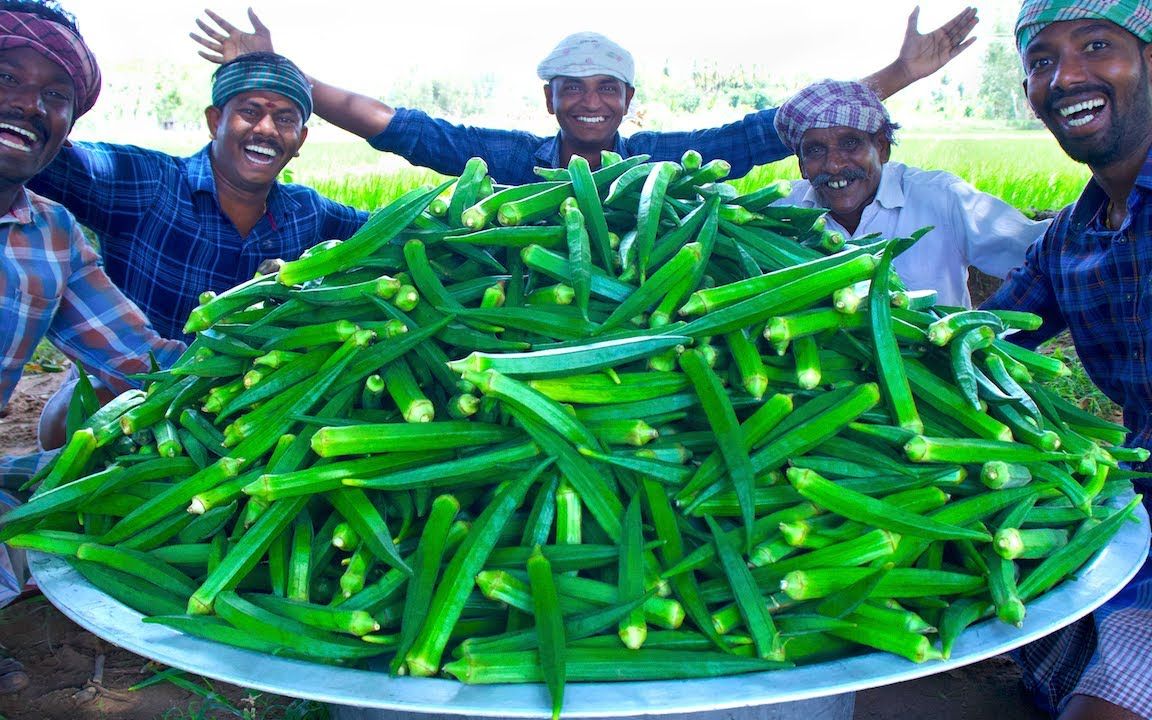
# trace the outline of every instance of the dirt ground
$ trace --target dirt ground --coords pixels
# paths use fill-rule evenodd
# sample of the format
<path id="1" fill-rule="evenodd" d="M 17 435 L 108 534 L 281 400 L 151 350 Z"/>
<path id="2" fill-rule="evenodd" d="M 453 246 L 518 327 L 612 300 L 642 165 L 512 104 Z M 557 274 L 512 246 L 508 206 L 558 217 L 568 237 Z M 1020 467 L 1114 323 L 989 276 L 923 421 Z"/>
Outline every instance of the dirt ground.
<path id="1" fill-rule="evenodd" d="M 284 718 L 283 707 L 292 703 L 290 698 L 260 695 L 246 689 L 184 675 L 184 679 L 221 694 L 229 707 L 216 710 L 202 696 L 165 680 L 134 691 L 129 688 L 166 670 L 78 627 L 32 589 L 15 603 L 0 612 L 0 643 L 25 665 L 33 683 L 21 693 L 0 697 L 0 720 L 152 720 L 156 718 Z M 1020 688 L 1018 671 L 1009 659 L 999 657 L 925 678 L 857 693 L 855 720 L 1039 720 L 1047 716 L 1033 709 Z M 35 424 L 40 408 L 58 385 L 64 373 L 27 373 L 18 387 L 5 417 L 0 418 L 0 455 L 29 451 L 35 447 Z"/>

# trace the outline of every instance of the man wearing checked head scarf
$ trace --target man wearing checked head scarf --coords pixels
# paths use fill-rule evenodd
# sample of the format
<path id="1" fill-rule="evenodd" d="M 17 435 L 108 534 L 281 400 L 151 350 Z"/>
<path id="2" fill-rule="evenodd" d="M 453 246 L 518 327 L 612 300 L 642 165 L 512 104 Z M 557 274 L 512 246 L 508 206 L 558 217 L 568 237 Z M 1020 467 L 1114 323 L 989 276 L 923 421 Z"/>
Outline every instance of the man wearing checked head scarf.
<path id="1" fill-rule="evenodd" d="M 251 54 L 219 68 L 212 79 L 212 104 L 204 111 L 210 143 L 188 158 L 129 145 L 74 141 L 29 185 L 32 189 L 66 206 L 98 236 L 108 275 L 142 308 L 162 336 L 188 340 L 183 327 L 201 292 L 225 290 L 251 278 L 265 261 L 294 258 L 321 241 L 348 238 L 368 219 L 365 211 L 328 200 L 310 188 L 278 182 L 279 174 L 303 146 L 313 105 L 309 81 L 291 61 L 277 54 Z"/>
<path id="2" fill-rule="evenodd" d="M 451 175 L 459 175 L 470 157 L 483 157 L 492 178 L 499 183 L 524 184 L 539 180 L 533 167 L 563 168 L 575 154 L 586 158 L 593 169 L 600 168 L 602 151 L 613 151 L 625 157 L 647 153 L 651 159 L 679 161 L 686 150 L 695 149 L 707 160 L 721 158 L 731 163 L 731 177 L 741 177 L 753 167 L 788 156 L 773 127 L 774 108 L 756 112 L 723 127 L 679 133 L 641 132 L 623 138 L 618 131 L 634 97 L 636 78 L 632 54 L 613 40 L 595 32 L 579 32 L 563 38 L 537 66 L 537 75 L 543 82 L 544 106 L 560 125 L 557 135 L 546 137 L 520 131 L 463 126 L 432 117 L 417 109 L 394 108 L 379 100 L 313 80 L 317 115 L 365 139 L 378 150 L 396 153 L 412 163 Z M 968 36 L 977 21 L 974 8 L 968 8 L 934 32 L 922 34 L 916 30 L 918 11 L 912 12 L 897 60 L 864 80 L 884 98 L 937 70 L 973 42 Z M 249 10 L 253 33 L 238 29 L 210 10 L 206 13 L 216 26 L 198 20 L 202 34 L 192 36 L 209 50 L 200 54 L 216 63 L 255 48 L 272 50 L 271 31 Z"/>
<path id="3" fill-rule="evenodd" d="M 895 268 L 909 290 L 937 290 L 939 304 L 969 307 L 971 302 L 967 285 L 968 269 L 972 264 L 985 273 L 1002 278 L 1023 260 L 1025 249 L 1042 235 L 1048 223 L 1034 222 L 1000 199 L 979 191 L 955 175 L 941 171 L 927 171 L 889 161 L 896 127 L 877 95 L 863 83 L 826 80 L 806 87 L 784 103 L 776 113 L 775 126 L 783 142 L 796 154 L 803 180 L 793 183 L 792 192 L 776 204 L 829 208 L 827 227 L 854 240 L 877 232 L 884 237 L 906 237 L 924 226 L 934 228 L 895 260 Z"/>
<path id="4" fill-rule="evenodd" d="M 1152 449 L 1152 327 L 1148 288 L 1152 278 L 1152 8 L 1147 0 L 1025 0 L 1015 30 L 1025 74 L 1024 88 L 1031 106 L 1070 157 L 1089 166 L 1092 176 L 1077 202 L 1062 210 L 1045 236 L 1028 251 L 1024 262 L 985 306 L 1031 311 L 1045 319 L 1038 332 L 1015 334 L 1011 339 L 1031 347 L 1067 328 L 1092 382 L 1123 408 L 1129 446 Z M 1020 649 L 1015 655 L 1037 704 L 1064 720 L 1152 718 L 1152 562 L 1146 561 L 1126 587 L 1087 617 Z M 1134 481 L 1147 509 L 1152 505 L 1152 487 L 1145 476 Z M 1147 472 L 1152 464 L 1143 462 L 1135 468 Z"/>
<path id="5" fill-rule="evenodd" d="M 104 387 L 119 392 L 132 386 L 129 375 L 150 370 L 149 354 L 166 367 L 185 349 L 182 343 L 162 340 L 137 307 L 124 297 L 102 270 L 95 252 L 87 243 L 75 218 L 59 205 L 24 189 L 25 183 L 54 158 L 78 118 L 93 107 L 101 85 L 99 68 L 72 20 L 54 3 L 12 2 L 0 2 L 0 172 L 0 414 L 5 409 L 26 364 L 41 341 L 46 339 L 101 380 Z M 0 457 L 0 516 L 26 497 L 19 491 L 32 474 L 49 460 L 48 453 Z M 0 608 L 13 601 L 22 591 L 28 576 L 22 552 L 0 545 Z M 0 648 L 0 694 L 18 692 L 30 683 L 22 665 Z"/>

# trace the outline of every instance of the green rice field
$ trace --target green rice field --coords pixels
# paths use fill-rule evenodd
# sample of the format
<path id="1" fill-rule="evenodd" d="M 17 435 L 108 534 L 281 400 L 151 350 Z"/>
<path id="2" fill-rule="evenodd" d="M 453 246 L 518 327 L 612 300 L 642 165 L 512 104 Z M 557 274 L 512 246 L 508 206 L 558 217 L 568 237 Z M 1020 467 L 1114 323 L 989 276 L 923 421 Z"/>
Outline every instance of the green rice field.
<path id="1" fill-rule="evenodd" d="M 1085 167 L 1068 159 L 1048 133 L 1043 131 L 1003 131 L 999 132 L 961 132 L 949 134 L 905 134 L 893 152 L 893 159 L 923 168 L 948 170 L 964 178 L 983 191 L 996 194 L 1027 213 L 1058 209 L 1076 198 L 1090 175 Z M 333 199 L 367 209 L 377 208 L 415 185 L 437 181 L 440 176 L 428 170 L 411 167 L 396 157 L 375 151 L 367 143 L 331 140 L 310 141 L 303 148 L 301 157 L 288 166 L 291 181 L 310 185 Z M 789 159 L 754 169 L 749 175 L 733 182 L 740 188 L 756 187 L 776 178 L 799 178 L 795 159 Z"/>

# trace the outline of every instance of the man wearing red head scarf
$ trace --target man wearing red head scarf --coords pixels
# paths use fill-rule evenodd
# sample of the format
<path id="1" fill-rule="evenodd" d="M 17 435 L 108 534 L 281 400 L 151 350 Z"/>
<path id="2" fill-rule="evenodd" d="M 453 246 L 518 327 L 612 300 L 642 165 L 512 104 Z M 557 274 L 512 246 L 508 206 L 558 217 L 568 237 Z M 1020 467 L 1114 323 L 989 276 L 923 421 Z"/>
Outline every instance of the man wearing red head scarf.
<path id="1" fill-rule="evenodd" d="M 26 363 L 41 340 L 46 338 L 117 392 L 131 386 L 127 376 L 150 370 L 149 351 L 165 366 L 175 360 L 184 347 L 181 342 L 162 340 L 133 302 L 125 298 L 106 275 L 72 215 L 61 206 L 26 190 L 24 184 L 54 158 L 78 117 L 93 106 L 100 91 L 100 73 L 94 58 L 81 38 L 72 19 L 53 2 L 0 0 L 0 412 L 5 408 Z M 31 474 L 47 462 L 47 453 L 18 457 L 0 457 L 0 515 L 21 500 L 19 491 Z M 23 557 L 11 548 L 0 546 L 0 608 L 19 595 L 27 578 Z M 30 682 L 19 662 L 0 651 L 0 693 L 19 692 Z"/>

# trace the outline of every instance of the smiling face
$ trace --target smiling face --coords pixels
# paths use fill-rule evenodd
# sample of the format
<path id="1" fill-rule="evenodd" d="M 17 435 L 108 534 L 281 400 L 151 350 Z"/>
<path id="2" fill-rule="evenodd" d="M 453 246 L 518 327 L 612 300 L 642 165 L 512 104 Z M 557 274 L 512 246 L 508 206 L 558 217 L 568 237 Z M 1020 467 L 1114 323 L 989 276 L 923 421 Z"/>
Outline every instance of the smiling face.
<path id="1" fill-rule="evenodd" d="M 880 133 L 873 134 L 850 127 L 810 128 L 804 134 L 797 152 L 802 176 L 810 182 L 823 206 L 829 209 L 834 219 L 850 232 L 854 232 L 858 226 L 864 209 L 874 198 L 880 182 L 883 164 L 889 160 L 891 143 Z"/>
<path id="2" fill-rule="evenodd" d="M 1034 38 L 1024 53 L 1025 78 L 1024 87 L 1033 110 L 1049 129 L 1069 156 L 1094 168 L 1102 168 L 1147 151 L 1152 135 L 1152 90 L 1149 78 L 1152 65 L 1152 45 L 1142 45 L 1136 37 L 1113 23 L 1099 20 L 1081 20 L 1051 23 Z"/>
<path id="3" fill-rule="evenodd" d="M 296 154 L 307 136 L 299 107 L 285 96 L 269 91 L 254 90 L 238 94 L 227 101 L 224 108 L 210 107 L 206 110 L 206 117 L 213 140 L 211 152 L 214 170 L 218 179 L 240 190 L 251 192 L 263 192 L 274 183 L 279 173 Z"/>
<path id="4" fill-rule="evenodd" d="M 0 191 L 15 190 L 47 165 L 55 156 L 73 124 L 75 103 L 73 81 L 63 68 L 29 47 L 0 51 Z"/>
<path id="5" fill-rule="evenodd" d="M 604 74 L 581 78 L 571 77 L 556 77 L 544 88 L 548 112 L 556 116 L 562 133 L 563 141 L 574 151 L 596 151 L 613 149 L 613 139 L 624 117 L 635 90 L 619 79 Z"/>

